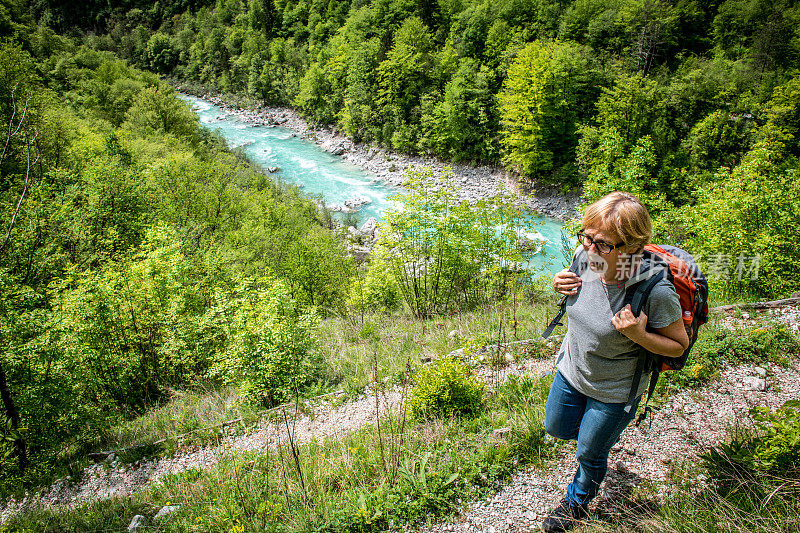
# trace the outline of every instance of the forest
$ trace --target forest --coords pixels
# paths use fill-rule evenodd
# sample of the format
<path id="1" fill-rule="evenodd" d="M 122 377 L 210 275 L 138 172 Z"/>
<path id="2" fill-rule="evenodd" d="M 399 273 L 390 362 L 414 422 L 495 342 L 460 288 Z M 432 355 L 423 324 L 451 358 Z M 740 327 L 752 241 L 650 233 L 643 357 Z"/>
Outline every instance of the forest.
<path id="1" fill-rule="evenodd" d="M 406 200 L 411 212 L 436 216 L 393 220 L 406 232 L 384 244 L 397 249 L 419 224 L 434 224 L 439 240 L 412 242 L 411 257 L 438 255 L 443 283 L 440 293 L 408 275 L 390 254 L 376 253 L 371 266 L 357 266 L 334 231 L 331 215 L 296 189 L 276 182 L 201 124 L 172 88 L 225 95 L 250 104 L 294 107 L 313 123 L 328 125 L 357 141 L 458 162 L 499 164 L 521 181 L 581 191 L 588 202 L 616 189 L 638 194 L 654 215 L 658 241 L 689 249 L 710 272 L 718 299 L 785 297 L 800 289 L 800 62 L 800 2 L 755 0 L 346 0 L 86 1 L 79 5 L 55 0 L 0 0 L 0 391 L 5 416 L 0 423 L 0 477 L 6 494 L 51 478 L 53 468 L 100 446 L 111 429 L 168 400 L 172 390 L 233 384 L 244 398 L 262 406 L 276 406 L 301 389 L 344 379 L 322 365 L 313 332 L 322 317 L 404 312 L 421 320 L 502 299 L 513 293 L 494 261 L 518 259 L 503 238 L 493 241 L 485 229 L 520 216 L 503 204 L 483 204 L 480 216 L 413 188 Z M 756 259 L 759 269 L 742 277 L 742 262 Z M 528 297 L 544 299 L 534 282 L 527 285 Z"/>
<path id="2" fill-rule="evenodd" d="M 681 244 L 726 273 L 723 256 L 737 258 L 760 258 L 760 275 L 745 288 L 770 297 L 792 292 L 800 278 L 794 269 L 798 193 L 794 184 L 798 152 L 798 70 L 800 6 L 797 2 L 661 0 L 575 1 L 523 0 L 478 1 L 350 0 L 222 0 L 172 4 L 102 3 L 83 16 L 56 2 L 32 3 L 29 13 L 59 31 L 77 33 L 92 50 L 109 50 L 138 67 L 204 92 L 236 94 L 257 103 L 298 107 L 309 120 L 332 126 L 358 142 L 373 142 L 402 152 L 430 154 L 449 160 L 500 164 L 524 180 L 582 189 L 587 200 L 617 189 L 638 193 L 657 216 L 659 240 Z"/>

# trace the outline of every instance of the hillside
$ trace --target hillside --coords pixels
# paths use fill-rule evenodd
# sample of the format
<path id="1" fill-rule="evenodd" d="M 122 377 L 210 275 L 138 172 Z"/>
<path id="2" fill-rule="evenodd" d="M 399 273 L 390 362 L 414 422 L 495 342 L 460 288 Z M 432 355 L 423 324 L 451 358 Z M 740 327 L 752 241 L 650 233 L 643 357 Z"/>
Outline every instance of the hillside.
<path id="1" fill-rule="evenodd" d="M 637 528 L 635 524 L 645 516 L 653 524 L 668 519 L 670 503 L 715 491 L 718 472 L 698 467 L 701 457 L 753 426 L 753 409 L 762 408 L 774 411 L 800 395 L 800 360 L 796 354 L 787 359 L 761 363 L 726 361 L 712 378 L 693 388 L 679 388 L 659 399 L 655 412 L 639 426 L 631 425 L 611 452 L 611 469 L 593 513 L 589 530 Z M 312 440 L 325 448 L 349 441 L 347 434 L 392 421 L 409 399 L 403 387 L 381 388 L 376 394 L 373 387 L 357 400 L 338 404 L 333 396 L 305 402 L 302 414 L 288 407 L 290 420 L 268 418 L 244 432 L 221 433 L 215 443 L 179 449 L 175 455 L 125 464 L 114 454 L 86 469 L 75 484 L 65 479 L 39 495 L 6 505 L 2 516 L 6 521 L 23 511 L 39 523 L 75 527 L 74 518 L 93 515 L 92 504 L 105 501 L 121 511 L 125 500 L 149 502 L 148 523 L 159 506 L 158 501 L 175 507 L 173 514 L 154 523 L 168 531 L 182 531 L 196 516 L 204 516 L 209 504 L 191 487 L 207 476 L 214 478 L 222 474 L 223 464 L 233 457 L 272 454 L 292 446 L 307 447 Z M 557 444 L 553 439 L 545 439 L 540 446 L 552 449 L 544 462 L 532 467 L 511 467 L 507 476 L 490 483 L 484 499 L 464 500 L 451 495 L 453 519 L 442 521 L 436 514 L 423 517 L 429 525 L 421 527 L 417 521 L 395 526 L 427 532 L 462 531 L 511 532 L 537 530 L 541 520 L 562 496 L 563 484 L 575 472 L 574 446 Z M 552 369 L 554 359 L 535 357 L 495 368 L 480 359 L 480 350 L 473 355 L 473 367 L 490 388 L 502 387 L 507 380 L 538 379 Z M 719 321 L 719 326 L 736 336 L 754 328 L 798 328 L 796 307 L 787 307 L 765 316 L 744 319 L 727 317 Z M 488 446 L 504 445 L 519 428 L 513 424 L 484 432 Z M 761 516 L 738 526 L 748 531 L 766 531 L 782 518 Z M 183 494 L 181 502 L 153 490 L 152 486 L 170 487 L 170 494 Z M 798 526 L 794 517 L 782 525 L 789 531 Z M 118 516 L 113 522 L 124 525 L 132 516 Z M 696 512 L 713 514 L 714 509 L 701 508 Z M 437 439 L 435 423 L 428 438 Z M 304 463 L 310 459 L 300 450 Z"/>
<path id="2" fill-rule="evenodd" d="M 91 0 L 78 7 L 57 1 L 0 1 L 0 331 L 0 488 L 7 531 L 124 531 L 137 514 L 151 519 L 163 508 L 169 517 L 155 526 L 166 531 L 366 532 L 408 528 L 510 530 L 537 524 L 570 466 L 570 448 L 547 437 L 542 421 L 554 343 L 523 342 L 506 352 L 480 351 L 481 346 L 539 339 L 556 301 L 547 273 L 569 262 L 578 222 L 569 221 L 545 258 L 531 205 L 568 218 L 576 205 L 620 189 L 636 194 L 654 217 L 655 242 L 680 246 L 692 253 L 709 280 L 711 305 L 785 298 L 800 288 L 800 2 L 758 0 L 563 0 L 233 0 L 160 2 Z M 614 457 L 618 466 L 589 528 L 670 531 L 796 531 L 799 514 L 797 364 L 800 348 L 795 309 L 778 316 L 739 310 L 704 327 L 689 366 L 660 382 L 650 431 L 629 430 Z M 214 97 L 260 122 L 283 122 L 403 187 L 367 241 L 352 212 L 340 218 L 300 188 L 282 182 L 200 123 L 175 89 Z M 458 178 L 439 179 L 448 163 L 460 164 Z M 534 255 L 546 265 L 530 267 Z"/>

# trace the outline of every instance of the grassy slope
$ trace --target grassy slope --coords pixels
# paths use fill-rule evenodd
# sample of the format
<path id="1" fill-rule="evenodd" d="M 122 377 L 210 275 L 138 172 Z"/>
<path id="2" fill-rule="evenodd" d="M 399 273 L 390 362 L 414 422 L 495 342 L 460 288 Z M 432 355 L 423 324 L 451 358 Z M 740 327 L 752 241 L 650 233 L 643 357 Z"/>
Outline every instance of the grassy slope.
<path id="1" fill-rule="evenodd" d="M 399 417 L 381 419 L 381 428 L 371 425 L 339 438 L 292 447 L 287 443 L 278 449 L 226 458 L 208 471 L 190 470 L 163 478 L 157 485 L 133 497 L 86 505 L 72 511 L 31 513 L 15 521 L 12 527 L 40 531 L 97 531 L 126 527 L 135 513 L 151 516 L 163 505 L 181 503 L 180 511 L 162 526 L 168 531 L 379 531 L 394 525 L 453 514 L 460 502 L 490 494 L 524 463 L 547 461 L 553 448 L 542 429 L 543 406 L 549 384 L 548 378 L 514 379 L 487 397 L 486 409 L 474 418 L 412 422 Z M 371 316 L 360 319 L 329 319 L 321 325 L 319 332 L 331 378 L 336 378 L 318 392 L 340 387 L 355 396 L 375 378 L 402 381 L 407 365 L 417 368 L 422 358 L 443 355 L 458 347 L 485 343 L 480 332 L 495 331 L 501 320 L 508 327 L 515 311 L 510 306 L 419 322 L 400 316 Z M 764 524 L 774 523 L 798 511 L 798 500 L 783 494 L 797 483 L 790 480 L 763 506 L 766 496 L 756 497 L 744 511 L 713 491 L 681 499 L 653 513 L 649 494 L 641 491 L 632 502 L 630 516 L 607 518 L 590 526 L 589 530 L 640 529 L 639 521 L 646 518 L 645 530 L 712 531 L 723 521 L 722 530 L 731 530 L 744 513 L 765 512 Z M 184 428 L 237 415 L 255 417 L 258 413 L 233 411 L 232 392 L 181 395 L 162 415 L 152 414 L 119 432 L 119 444 L 151 439 L 181 429 L 155 420 L 183 420 Z M 778 335 L 732 345 L 722 342 L 719 320 L 706 328 L 696 358 L 708 366 L 702 373 L 689 369 L 672 381 L 680 387 L 700 385 L 715 375 L 712 366 L 723 364 L 724 359 L 714 356 L 723 348 L 739 354 L 739 362 L 763 355 L 778 361 L 797 347 L 788 337 Z M 516 309 L 517 338 L 531 338 L 540 330 L 551 307 L 525 304 Z M 687 483 L 696 473 L 676 473 L 674 483 Z M 495 428 L 512 427 L 510 435 L 498 438 Z M 513 340 L 513 327 L 505 340 Z M 642 505 L 651 510 L 642 514 Z M 688 489 L 680 494 L 693 495 Z"/>

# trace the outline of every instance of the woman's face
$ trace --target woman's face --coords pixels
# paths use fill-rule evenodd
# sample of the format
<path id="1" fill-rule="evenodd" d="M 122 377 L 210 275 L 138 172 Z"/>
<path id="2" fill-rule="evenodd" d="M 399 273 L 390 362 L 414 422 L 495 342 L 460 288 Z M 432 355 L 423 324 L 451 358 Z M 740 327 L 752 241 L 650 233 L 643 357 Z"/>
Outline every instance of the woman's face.
<path id="1" fill-rule="evenodd" d="M 624 247 L 616 247 L 623 242 L 612 229 L 604 228 L 600 228 L 586 227 L 582 231 L 586 238 L 581 244 L 587 252 L 590 269 L 595 272 L 608 278 L 613 277 L 617 270 L 617 264 Z M 605 244 L 612 249 L 607 253 L 602 253 L 598 248 L 597 243 L 601 243 L 600 248 Z"/>

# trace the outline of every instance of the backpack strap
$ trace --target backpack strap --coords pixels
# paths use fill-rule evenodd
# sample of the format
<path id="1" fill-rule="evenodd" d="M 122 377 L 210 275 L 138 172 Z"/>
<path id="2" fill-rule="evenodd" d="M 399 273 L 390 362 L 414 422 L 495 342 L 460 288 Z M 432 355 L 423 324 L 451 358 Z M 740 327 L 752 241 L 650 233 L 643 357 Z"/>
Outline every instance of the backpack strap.
<path id="1" fill-rule="evenodd" d="M 652 370 L 646 398 L 645 403 L 644 409 L 637 419 L 634 425 L 638 426 L 643 420 L 647 418 L 648 413 L 652 410 L 649 404 L 649 400 L 652 396 L 659 378 L 660 372 L 658 365 L 654 364 Z M 652 418 L 649 423 L 652 424 Z"/>
<path id="2" fill-rule="evenodd" d="M 568 296 L 564 295 L 557 304 L 560 308 L 558 312 L 548 325 L 542 334 L 542 338 L 549 338 L 556 326 L 562 326 L 561 320 L 566 312 L 567 300 Z M 588 266 L 588 261 L 585 250 L 580 246 L 573 257 L 573 259 L 568 271 L 575 273 L 579 276 L 585 271 Z"/>
<path id="3" fill-rule="evenodd" d="M 634 316 L 638 317 L 643 309 L 648 297 L 656 284 L 665 279 L 666 271 L 658 268 L 651 272 L 650 276 L 627 288 L 623 305 L 623 307 L 629 303 Z M 640 347 L 637 359 L 637 364 L 627 402 L 624 411 L 629 414 L 636 399 L 641 379 L 649 362 L 652 367 L 654 360 L 651 353 Z M 652 374 L 651 377 L 651 386 L 656 386 L 652 381 Z"/>

